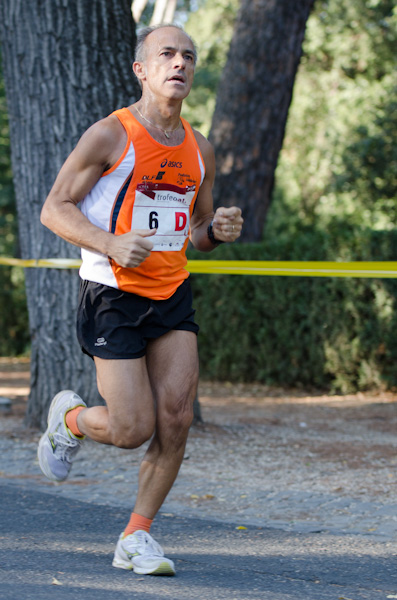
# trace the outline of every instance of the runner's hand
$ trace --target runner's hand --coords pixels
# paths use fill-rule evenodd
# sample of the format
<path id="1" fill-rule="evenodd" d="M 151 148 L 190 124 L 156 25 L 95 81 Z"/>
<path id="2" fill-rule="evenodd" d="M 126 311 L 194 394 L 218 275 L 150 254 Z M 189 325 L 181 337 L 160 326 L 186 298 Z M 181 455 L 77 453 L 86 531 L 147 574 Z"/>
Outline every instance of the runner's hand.
<path id="1" fill-rule="evenodd" d="M 139 266 L 150 254 L 154 244 L 150 239 L 157 231 L 157 229 L 149 229 L 145 230 L 133 230 L 125 234 L 119 235 L 115 235 L 112 244 L 110 257 L 118 264 L 123 267 L 133 268 Z"/>
<path id="2" fill-rule="evenodd" d="M 234 206 L 229 208 L 221 207 L 216 210 L 213 220 L 213 232 L 216 239 L 226 242 L 234 242 L 241 234 L 243 222 L 242 213 L 240 208 Z"/>

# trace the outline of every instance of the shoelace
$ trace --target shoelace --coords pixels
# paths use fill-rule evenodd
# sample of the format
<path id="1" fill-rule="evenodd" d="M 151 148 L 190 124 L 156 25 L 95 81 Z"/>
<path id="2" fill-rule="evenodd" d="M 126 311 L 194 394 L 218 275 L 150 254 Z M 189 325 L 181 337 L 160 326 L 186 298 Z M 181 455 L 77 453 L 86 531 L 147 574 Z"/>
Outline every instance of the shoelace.
<path id="1" fill-rule="evenodd" d="M 54 456 L 60 460 L 64 462 L 72 463 L 75 455 L 79 449 L 79 442 L 60 432 L 56 431 L 53 435 L 53 439 L 55 444 Z"/>
<path id="2" fill-rule="evenodd" d="M 136 550 L 141 554 L 149 554 L 153 556 L 158 556 L 163 557 L 164 553 L 161 547 L 148 533 L 144 532 L 139 532 L 131 536 L 131 541 L 134 545 Z M 136 545 L 134 544 L 135 540 L 137 541 Z M 127 548 L 129 545 L 127 542 Z"/>

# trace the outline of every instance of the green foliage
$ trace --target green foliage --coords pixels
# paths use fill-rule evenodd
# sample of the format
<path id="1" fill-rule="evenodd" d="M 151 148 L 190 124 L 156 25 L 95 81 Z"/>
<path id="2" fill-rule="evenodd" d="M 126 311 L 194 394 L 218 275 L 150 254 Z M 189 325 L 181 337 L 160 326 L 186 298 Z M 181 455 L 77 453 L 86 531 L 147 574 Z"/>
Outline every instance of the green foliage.
<path id="1" fill-rule="evenodd" d="M 392 138 L 396 129 L 394 66 L 393 48 L 396 44 L 396 11 L 390 2 L 355 0 L 347 4 L 339 0 L 316 3 L 314 13 L 309 19 L 303 58 L 295 86 L 284 145 L 280 158 L 273 200 L 262 244 L 221 246 L 209 259 L 269 260 L 395 260 L 397 255 L 397 235 L 395 231 L 396 148 Z M 396 357 L 397 281 L 370 279 L 193 275 L 192 280 L 201 332 L 199 339 L 202 378 L 238 381 L 258 381 L 277 385 L 310 386 L 343 393 L 377 387 L 397 385 Z M 190 258 L 203 257 L 191 251 Z"/>
<path id="2" fill-rule="evenodd" d="M 367 227 L 381 229 L 394 227 L 396 212 L 394 199 L 397 175 L 397 151 L 392 139 L 397 125 L 395 67 L 395 48 L 397 44 L 397 11 L 392 2 L 384 0 L 357 0 L 347 3 L 340 0 L 315 3 L 315 11 L 309 19 L 304 46 L 304 54 L 295 85 L 284 144 L 278 165 L 275 199 L 282 197 L 288 214 L 294 213 L 301 222 L 314 224 L 318 227 L 329 228 L 333 220 L 344 220 L 359 228 Z M 286 221 L 285 216 L 274 201 L 274 208 L 280 219 Z"/>
<path id="3" fill-rule="evenodd" d="M 304 47 L 304 55 L 295 86 L 284 145 L 276 175 L 276 187 L 265 233 L 276 249 L 282 247 L 285 259 L 306 260 L 309 256 L 315 260 L 397 260 L 396 215 L 397 149 L 393 139 L 397 126 L 395 67 L 394 49 L 397 41 L 397 12 L 391 2 L 355 0 L 349 3 L 338 0 L 315 3 L 315 11 L 309 20 Z M 396 358 L 397 346 L 395 339 L 397 284 L 395 280 L 334 279 L 286 280 L 268 284 L 263 302 L 271 303 L 288 294 L 294 295 L 284 316 L 272 324 L 272 342 L 280 351 L 284 347 L 291 366 L 283 371 L 273 366 L 268 376 L 278 383 L 309 384 L 344 392 L 385 385 L 389 387 L 397 384 Z"/>
<path id="4" fill-rule="evenodd" d="M 395 220 L 395 206 L 392 201 L 395 186 L 396 158 L 392 140 L 397 118 L 393 107 L 392 50 L 395 40 L 395 14 L 390 3 L 359 0 L 346 3 L 339 0 L 318 3 L 308 25 L 304 56 L 295 88 L 284 147 L 277 173 L 277 184 L 262 244 L 221 246 L 208 259 L 234 260 L 394 260 L 397 254 L 397 233 L 390 227 Z M 199 339 L 202 378 L 238 381 L 257 381 L 275 385 L 313 387 L 344 393 L 376 387 L 397 385 L 396 359 L 397 281 L 372 279 L 195 275 L 192 279 L 198 321 L 201 327 Z M 200 254 L 190 250 L 188 258 L 203 258 Z"/>
<path id="5" fill-rule="evenodd" d="M 397 103 L 396 99 L 397 87 L 390 77 L 383 83 L 383 87 L 374 103 L 373 107 L 368 107 L 367 122 L 361 124 L 353 131 L 348 144 L 342 154 L 342 163 L 345 167 L 335 172 L 329 187 L 330 192 L 342 197 L 355 199 L 355 208 L 360 210 L 363 218 L 375 228 L 395 227 L 397 212 L 396 200 L 397 180 L 397 147 L 395 136 L 397 129 Z"/>
<path id="6" fill-rule="evenodd" d="M 25 352 L 29 343 L 29 332 L 23 270 L 18 267 L 8 267 L 0 266 L 0 328 L 1 332 L 0 341 L 0 355 L 17 355 Z M 4 85 L 0 69 L 0 256 L 17 256 L 18 243 L 16 210 L 12 179 L 8 121 Z"/>
<path id="7" fill-rule="evenodd" d="M 199 339 L 201 375 L 204 379 L 239 381 L 256 381 L 275 385 L 312 387 L 344 393 L 397 385 L 397 344 L 394 333 L 397 323 L 397 281 L 372 279 L 260 276 L 195 275 L 191 276 L 198 322 L 201 328 Z M 346 225 L 339 236 L 335 235 L 331 246 L 329 237 L 325 232 L 306 226 L 298 234 L 281 237 L 273 233 L 261 244 L 221 246 L 212 254 L 210 259 L 227 260 L 330 260 L 345 253 L 346 239 L 354 235 L 350 260 L 377 260 L 389 258 L 397 249 L 397 232 L 367 232 L 360 239 L 355 230 Z M 189 259 L 202 258 L 199 253 L 190 250 Z"/>

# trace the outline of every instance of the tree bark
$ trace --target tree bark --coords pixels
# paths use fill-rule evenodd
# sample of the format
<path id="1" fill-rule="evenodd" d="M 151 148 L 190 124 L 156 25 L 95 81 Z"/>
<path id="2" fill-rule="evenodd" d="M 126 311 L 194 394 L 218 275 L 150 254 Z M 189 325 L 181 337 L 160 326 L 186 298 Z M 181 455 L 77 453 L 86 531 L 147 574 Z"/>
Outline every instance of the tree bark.
<path id="1" fill-rule="evenodd" d="M 100 0 L 90 3 L 85 0 L 30 0 L 3 0 L 0 4 L 0 32 L 9 115 L 13 172 L 19 223 L 19 233 L 22 258 L 77 257 L 79 251 L 44 228 L 40 223 L 39 217 L 42 205 L 62 164 L 86 128 L 115 109 L 129 104 L 141 94 L 131 72 L 131 64 L 136 38 L 129 0 Z M 26 285 L 32 344 L 31 357 L 31 390 L 26 418 L 29 424 L 44 427 L 49 403 L 53 395 L 63 388 L 72 388 L 90 404 L 97 403 L 98 397 L 93 362 L 79 350 L 75 332 L 75 317 L 79 280 L 77 270 L 26 269 Z"/>
<path id="2" fill-rule="evenodd" d="M 284 135 L 288 111 L 292 97 L 293 84 L 301 55 L 301 51 L 306 25 L 314 0 L 298 0 L 294 3 L 287 0 L 242 0 L 236 20 L 235 27 L 226 65 L 220 82 L 210 135 L 217 159 L 217 175 L 214 188 L 215 205 L 237 205 L 242 208 L 245 221 L 241 241 L 261 241 L 266 215 L 270 204 L 276 166 Z"/>

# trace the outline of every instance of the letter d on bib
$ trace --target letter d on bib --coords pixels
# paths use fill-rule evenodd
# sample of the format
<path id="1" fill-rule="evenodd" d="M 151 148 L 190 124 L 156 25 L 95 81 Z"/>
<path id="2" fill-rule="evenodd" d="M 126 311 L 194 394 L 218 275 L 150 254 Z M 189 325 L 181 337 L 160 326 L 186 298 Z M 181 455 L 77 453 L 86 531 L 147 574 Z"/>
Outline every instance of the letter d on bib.
<path id="1" fill-rule="evenodd" d="M 187 215 L 183 212 L 176 212 L 175 215 L 175 231 L 182 231 L 185 227 L 187 223 Z"/>

